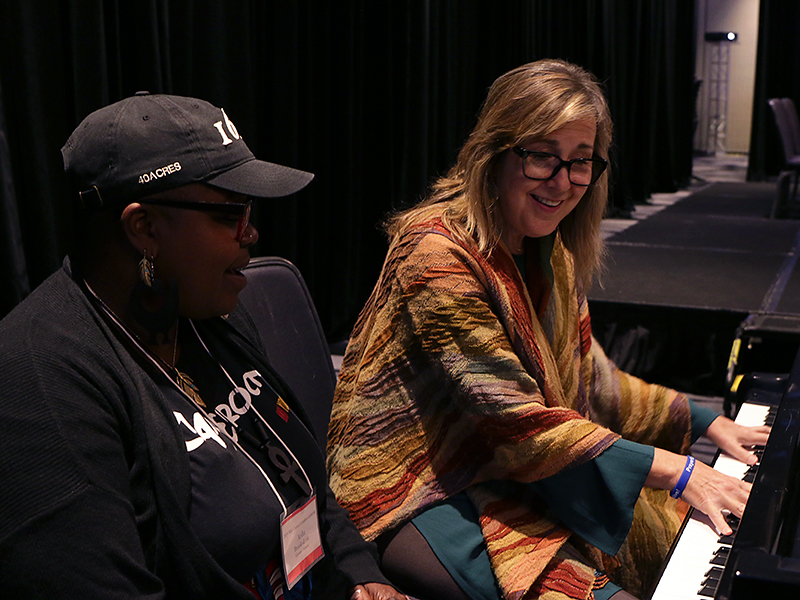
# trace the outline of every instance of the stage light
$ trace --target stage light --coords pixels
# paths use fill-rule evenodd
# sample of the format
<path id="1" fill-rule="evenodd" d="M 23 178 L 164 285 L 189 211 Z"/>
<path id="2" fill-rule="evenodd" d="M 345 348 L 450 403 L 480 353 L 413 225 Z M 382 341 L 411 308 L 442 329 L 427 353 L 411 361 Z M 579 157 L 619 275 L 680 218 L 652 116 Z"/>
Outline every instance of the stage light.
<path id="1" fill-rule="evenodd" d="M 712 42 L 722 42 L 726 41 L 731 42 L 735 41 L 738 38 L 737 33 L 728 31 L 730 32 L 705 32 L 705 41 Z"/>

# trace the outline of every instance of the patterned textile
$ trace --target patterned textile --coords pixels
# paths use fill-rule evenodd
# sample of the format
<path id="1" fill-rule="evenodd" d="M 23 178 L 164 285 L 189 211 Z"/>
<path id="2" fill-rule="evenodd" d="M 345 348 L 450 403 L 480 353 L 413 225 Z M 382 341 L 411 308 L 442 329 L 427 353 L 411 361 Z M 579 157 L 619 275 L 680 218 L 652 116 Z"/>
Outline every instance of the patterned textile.
<path id="1" fill-rule="evenodd" d="M 532 239 L 526 248 L 528 291 L 510 255 L 499 246 L 488 258 L 455 238 L 439 220 L 414 228 L 392 243 L 378 282 L 355 327 L 342 366 L 331 417 L 327 458 L 333 490 L 367 540 L 398 526 L 436 502 L 466 488 L 477 509 L 493 568 L 505 598 L 588 598 L 597 566 L 635 595 L 647 589 L 677 530 L 683 505 L 653 490 L 642 491 L 631 532 L 617 557 L 608 557 L 576 537 L 552 516 L 542 501 L 516 482 L 533 482 L 594 458 L 620 437 L 682 453 L 689 449 L 690 413 L 685 396 L 622 373 L 610 362 L 592 336 L 586 297 L 576 286 L 571 255 L 557 237 L 551 260 L 555 281 L 551 290 L 539 266 L 538 245 Z"/>
<path id="2" fill-rule="evenodd" d="M 244 584 L 257 600 L 312 600 L 320 597 L 320 593 L 313 593 L 312 574 L 308 573 L 296 583 L 294 588 L 289 589 L 286 584 L 282 565 L 274 559 L 269 561 L 263 569 L 249 582 Z"/>

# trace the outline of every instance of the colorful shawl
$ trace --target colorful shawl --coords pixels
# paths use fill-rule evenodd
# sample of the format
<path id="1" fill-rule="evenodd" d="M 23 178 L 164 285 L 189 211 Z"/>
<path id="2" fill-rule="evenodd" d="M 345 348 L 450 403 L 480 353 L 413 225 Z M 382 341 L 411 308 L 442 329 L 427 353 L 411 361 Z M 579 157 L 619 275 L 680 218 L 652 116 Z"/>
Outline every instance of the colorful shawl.
<path id="1" fill-rule="evenodd" d="M 572 535 L 547 509 L 543 502 L 518 482 L 533 482 L 592 459 L 621 437 L 683 453 L 689 449 L 690 415 L 685 395 L 646 383 L 616 369 L 592 337 L 586 296 L 576 289 L 572 258 L 557 236 L 551 259 L 554 281 L 552 288 L 540 268 L 534 242 L 528 248 L 528 291 L 510 255 L 499 246 L 488 258 L 471 245 L 460 242 L 438 221 L 411 229 L 392 244 L 378 282 L 355 327 L 342 366 L 331 417 L 328 462 L 332 488 L 366 539 L 372 539 L 412 518 L 433 503 L 465 489 L 477 507 L 492 566 L 505 598 L 588 598 L 594 578 L 594 567 L 602 568 L 634 595 L 646 592 L 681 522 L 682 505 L 659 491 L 643 489 L 628 538 L 616 557 L 609 557 Z M 552 311 L 547 324 L 552 344 L 542 325 L 545 305 Z"/>

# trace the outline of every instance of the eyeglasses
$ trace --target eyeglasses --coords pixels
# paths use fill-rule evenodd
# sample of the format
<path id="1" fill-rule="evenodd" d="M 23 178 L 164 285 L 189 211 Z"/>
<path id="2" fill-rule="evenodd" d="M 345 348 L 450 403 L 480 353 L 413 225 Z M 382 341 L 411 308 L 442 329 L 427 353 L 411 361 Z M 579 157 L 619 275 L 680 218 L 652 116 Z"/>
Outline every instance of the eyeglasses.
<path id="1" fill-rule="evenodd" d="M 519 146 L 515 146 L 511 150 L 523 159 L 523 174 L 528 178 L 534 180 L 548 180 L 554 178 L 562 167 L 566 167 L 569 181 L 574 185 L 587 186 L 595 183 L 606 169 L 608 164 L 606 160 L 598 157 L 575 159 L 567 161 L 551 153 L 527 150 Z"/>
<path id="2" fill-rule="evenodd" d="M 238 217 L 235 240 L 240 243 L 243 238 L 244 233 L 249 224 L 250 218 L 252 201 L 250 200 L 244 203 L 221 203 L 198 201 L 188 201 L 164 199 L 141 199 L 140 202 L 146 204 L 201 211 L 222 213 Z"/>

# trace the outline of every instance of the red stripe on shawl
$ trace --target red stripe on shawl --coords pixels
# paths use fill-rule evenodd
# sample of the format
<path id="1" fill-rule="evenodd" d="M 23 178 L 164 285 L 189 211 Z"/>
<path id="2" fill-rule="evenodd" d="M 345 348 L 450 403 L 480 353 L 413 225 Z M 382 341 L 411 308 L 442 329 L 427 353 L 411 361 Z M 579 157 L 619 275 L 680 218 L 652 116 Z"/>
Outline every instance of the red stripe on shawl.
<path id="1" fill-rule="evenodd" d="M 511 256 L 499 248 L 486 257 L 475 252 L 474 256 L 480 261 L 486 263 L 485 270 L 495 273 L 508 294 L 509 302 L 512 308 L 513 317 L 519 324 L 529 339 L 533 339 L 534 335 L 528 304 L 525 298 L 523 284 L 515 264 Z"/>
<path id="2" fill-rule="evenodd" d="M 480 519 L 482 524 L 487 525 L 491 515 L 504 514 L 503 522 L 493 520 L 490 534 L 485 527 L 484 532 L 487 542 L 501 539 L 511 533 L 517 533 L 520 529 L 531 525 L 531 513 L 543 513 L 548 510 L 547 505 L 538 497 L 529 495 L 523 506 L 517 498 L 512 499 L 507 498 L 491 501 L 484 506 Z M 556 544 L 560 547 L 564 540 L 565 529 L 555 523 L 542 520 L 539 523 L 548 525 L 537 532 L 536 538 L 527 537 L 515 543 L 510 543 L 502 550 L 524 546 L 538 546 Z M 501 553 L 496 548 L 494 553 Z"/>
<path id="3" fill-rule="evenodd" d="M 569 561 L 556 557 L 550 562 L 531 588 L 531 597 L 539 597 L 548 592 L 558 592 L 569 598 L 581 600 L 587 597 L 587 591 L 593 587 L 594 577 L 583 568 L 578 568 Z"/>
<path id="4" fill-rule="evenodd" d="M 592 340 L 592 334 L 591 319 L 588 307 L 588 302 L 584 296 L 579 309 L 580 313 L 579 318 L 580 350 L 582 356 L 586 356 L 590 351 Z"/>
<path id="5" fill-rule="evenodd" d="M 421 466 L 429 464 L 430 460 L 426 453 L 415 458 L 405 472 L 395 484 L 388 488 L 379 488 L 356 500 L 350 502 L 339 499 L 339 504 L 349 512 L 352 520 L 362 532 L 370 527 L 381 517 L 402 504 L 410 495 L 414 482 L 419 479 L 418 474 L 421 470 Z"/>
<path id="6" fill-rule="evenodd" d="M 409 463 L 404 474 L 389 488 L 378 488 L 357 500 L 349 502 L 339 499 L 340 505 L 348 510 L 353 521 L 361 532 L 373 525 L 377 520 L 395 508 L 402 505 L 410 494 L 415 481 L 420 480 L 420 475 L 426 467 L 431 464 L 433 456 L 437 454 L 441 446 L 442 440 L 438 440 L 431 443 L 429 449 L 421 453 Z M 447 493 L 434 494 L 433 502 L 446 497 Z"/>
<path id="7" fill-rule="evenodd" d="M 556 527 L 551 528 L 541 532 L 540 538 L 526 537 L 521 537 L 515 542 L 508 543 L 501 547 L 498 546 L 491 554 L 493 555 L 502 554 L 510 550 L 521 548 L 532 548 L 541 547 L 543 540 L 547 540 L 550 534 L 556 535 L 554 542 L 560 545 L 564 539 L 563 530 Z M 500 540 L 509 535 L 515 533 L 515 529 L 509 525 L 499 529 L 486 537 L 486 542 Z M 526 519 L 520 519 L 518 523 L 525 524 L 530 523 L 530 516 Z"/>

